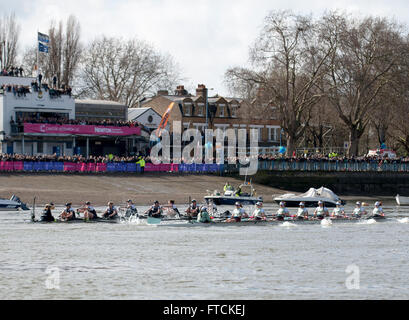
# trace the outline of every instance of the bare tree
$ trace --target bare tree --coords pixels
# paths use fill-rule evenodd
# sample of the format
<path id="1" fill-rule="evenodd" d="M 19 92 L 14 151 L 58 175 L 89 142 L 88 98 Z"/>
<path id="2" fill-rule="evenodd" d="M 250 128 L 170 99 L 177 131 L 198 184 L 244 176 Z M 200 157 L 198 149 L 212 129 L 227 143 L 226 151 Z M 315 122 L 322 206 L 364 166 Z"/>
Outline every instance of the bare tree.
<path id="1" fill-rule="evenodd" d="M 139 100 L 146 94 L 155 92 L 158 89 L 170 89 L 174 87 L 179 75 L 176 67 L 171 58 L 157 52 L 149 45 L 144 42 L 136 40 L 125 41 L 120 39 L 104 37 L 97 39 L 90 43 L 85 51 L 82 63 L 82 72 L 81 76 L 82 86 L 82 90 L 80 96 L 106 100 L 118 101 L 131 107 L 137 107 Z"/>
<path id="2" fill-rule="evenodd" d="M 11 14 L 2 16 L 4 17 L 0 19 L 0 57 L 1 67 L 8 69 L 12 66 L 15 66 L 18 52 L 18 43 L 20 32 L 20 25 L 18 25 L 16 21 L 15 14 L 11 12 Z"/>
<path id="3" fill-rule="evenodd" d="M 62 74 L 62 67 L 63 51 L 63 41 L 64 43 L 63 34 L 63 25 L 61 20 L 56 27 L 54 20 L 52 21 L 49 28 L 48 33 L 50 40 L 49 47 L 49 51 L 47 55 L 45 55 L 46 59 L 46 64 L 42 64 L 44 71 L 43 76 L 51 82 L 55 75 L 57 79 L 57 86 L 60 86 L 60 81 Z"/>
<path id="4" fill-rule="evenodd" d="M 253 68 L 231 68 L 225 74 L 227 81 L 241 84 L 236 87 L 243 87 L 245 83 L 249 87 L 255 87 L 262 88 L 271 103 L 277 106 L 280 116 L 281 126 L 285 133 L 287 146 L 287 155 L 291 155 L 295 149 L 298 141 L 303 135 L 309 121 L 308 110 L 319 102 L 323 94 L 316 89 L 317 84 L 324 76 L 324 63 L 328 58 L 332 48 L 328 47 L 324 50 L 320 45 L 318 36 L 320 27 L 309 17 L 295 15 L 288 11 L 271 12 L 265 19 L 264 26 L 260 35 L 250 50 L 250 61 Z"/>
<path id="5" fill-rule="evenodd" d="M 63 55 L 62 82 L 67 85 L 71 84 L 76 70 L 79 64 L 80 59 L 82 50 L 82 47 L 80 43 L 80 25 L 77 19 L 72 15 L 70 15 L 67 21 L 66 25 L 64 41 L 63 48 Z"/>
<path id="6" fill-rule="evenodd" d="M 333 12 L 324 16 L 322 20 L 322 44 L 331 48 L 335 48 L 327 66 L 328 75 L 325 90 L 330 102 L 349 131 L 349 142 L 348 156 L 358 155 L 359 149 L 359 142 L 370 120 L 369 114 L 375 109 L 377 97 L 381 94 L 391 80 L 391 72 L 401 60 L 404 48 L 399 27 L 386 19 L 369 17 L 362 19 L 355 19 Z"/>
<path id="7" fill-rule="evenodd" d="M 34 70 L 36 65 L 37 53 L 39 56 L 39 66 L 44 79 L 50 83 L 51 83 L 55 75 L 57 79 L 57 84 L 58 88 L 63 82 L 66 85 L 71 85 L 79 65 L 82 50 L 82 46 L 80 42 L 80 26 L 78 21 L 72 14 L 67 20 L 65 29 L 64 31 L 63 21 L 56 22 L 51 20 L 48 31 L 48 35 L 50 39 L 48 46 L 48 53 L 38 53 L 38 48 L 37 46 L 27 49 L 23 57 L 24 65 L 26 70 Z"/>

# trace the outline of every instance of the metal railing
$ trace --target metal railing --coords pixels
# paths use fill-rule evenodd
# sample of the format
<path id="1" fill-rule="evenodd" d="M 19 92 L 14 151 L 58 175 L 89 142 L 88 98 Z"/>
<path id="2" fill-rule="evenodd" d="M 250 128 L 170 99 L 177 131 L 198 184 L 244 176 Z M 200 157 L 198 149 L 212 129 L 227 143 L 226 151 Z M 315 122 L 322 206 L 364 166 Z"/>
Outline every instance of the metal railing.
<path id="1" fill-rule="evenodd" d="M 258 167 L 259 170 L 274 171 L 302 171 L 309 172 L 313 171 L 328 172 L 409 172 L 409 163 L 396 160 L 383 161 L 379 160 L 359 161 L 361 160 L 323 160 L 321 161 L 317 160 L 295 161 L 284 159 L 278 159 L 276 160 L 259 160 Z"/>

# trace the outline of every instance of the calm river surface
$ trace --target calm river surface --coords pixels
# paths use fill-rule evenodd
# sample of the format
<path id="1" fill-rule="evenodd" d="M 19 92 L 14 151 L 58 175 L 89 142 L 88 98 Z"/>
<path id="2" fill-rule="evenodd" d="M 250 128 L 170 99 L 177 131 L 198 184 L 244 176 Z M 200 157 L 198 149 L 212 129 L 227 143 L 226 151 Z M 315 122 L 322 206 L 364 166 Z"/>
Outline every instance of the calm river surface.
<path id="1" fill-rule="evenodd" d="M 384 210 L 392 219 L 387 222 L 334 224 L 330 226 L 314 225 L 289 225 L 206 227 L 160 227 L 140 225 L 134 223 L 112 224 L 38 224 L 28 222 L 29 212 L 0 212 L 0 299 L 409 299 L 409 217 L 409 208 L 396 207 L 394 202 L 384 203 Z M 348 277 L 353 275 L 355 288 L 359 284 L 359 289 L 347 289 Z M 266 210 L 274 213 L 277 209 L 277 205 L 270 205 Z M 352 211 L 352 205 L 346 205 L 346 211 Z M 349 265 L 354 274 L 345 272 Z M 53 213 L 56 217 L 60 211 L 58 207 Z M 140 207 L 139 212 L 147 209 Z"/>

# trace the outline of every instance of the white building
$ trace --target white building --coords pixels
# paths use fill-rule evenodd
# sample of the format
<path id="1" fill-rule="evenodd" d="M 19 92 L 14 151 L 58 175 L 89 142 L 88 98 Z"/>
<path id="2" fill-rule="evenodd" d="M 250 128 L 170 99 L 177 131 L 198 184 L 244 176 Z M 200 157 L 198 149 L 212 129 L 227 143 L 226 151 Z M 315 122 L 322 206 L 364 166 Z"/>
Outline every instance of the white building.
<path id="1" fill-rule="evenodd" d="M 137 121 L 143 125 L 151 130 L 153 130 L 157 129 L 161 121 L 162 116 L 158 113 L 152 108 L 129 108 L 128 111 L 128 120 L 132 120 Z M 169 129 L 169 125 L 167 125 L 167 129 Z"/>
<path id="2" fill-rule="evenodd" d="M 31 85 L 35 78 L 14 77 L 0 77 L 0 87 L 4 87 L 0 91 L 0 151 L 4 153 L 21 153 L 33 155 L 38 154 L 49 154 L 57 151 L 61 154 L 72 155 L 73 149 L 73 142 L 72 138 L 42 134 L 25 133 L 16 124 L 19 119 L 36 117 L 75 118 L 75 102 L 73 98 L 68 95 L 51 96 L 49 91 L 44 89 L 36 91 Z M 28 93 L 20 94 L 12 89 L 12 85 L 24 86 L 28 88 Z"/>

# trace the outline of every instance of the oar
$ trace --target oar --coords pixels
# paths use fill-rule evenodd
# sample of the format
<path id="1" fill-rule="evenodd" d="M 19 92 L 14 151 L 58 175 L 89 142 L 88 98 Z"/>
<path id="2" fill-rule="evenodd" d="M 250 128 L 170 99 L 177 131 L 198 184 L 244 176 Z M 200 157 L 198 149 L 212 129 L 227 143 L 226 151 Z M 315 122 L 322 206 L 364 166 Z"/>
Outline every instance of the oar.
<path id="1" fill-rule="evenodd" d="M 33 202 L 33 206 L 31 216 L 31 221 L 34 222 L 35 220 L 35 207 L 36 197 L 34 197 Z"/>

